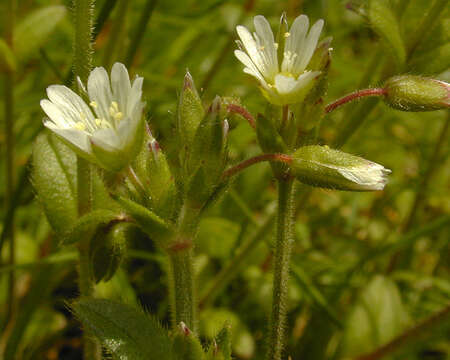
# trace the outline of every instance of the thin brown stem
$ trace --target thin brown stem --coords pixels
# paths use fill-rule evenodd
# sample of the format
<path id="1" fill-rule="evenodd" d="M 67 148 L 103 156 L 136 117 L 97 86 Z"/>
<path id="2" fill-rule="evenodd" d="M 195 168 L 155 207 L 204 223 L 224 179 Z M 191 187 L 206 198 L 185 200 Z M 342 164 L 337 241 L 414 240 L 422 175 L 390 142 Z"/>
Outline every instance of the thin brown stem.
<path id="1" fill-rule="evenodd" d="M 340 106 L 355 100 L 363 97 L 378 96 L 382 96 L 386 94 L 386 90 L 382 88 L 372 88 L 370 89 L 359 90 L 357 91 L 349 94 L 329 104 L 325 107 L 325 113 L 327 113 L 331 112 Z"/>
<path id="2" fill-rule="evenodd" d="M 256 122 L 254 118 L 250 112 L 248 112 L 248 110 L 241 106 L 234 104 L 230 104 L 228 105 L 227 106 L 227 111 L 233 113 L 238 114 L 245 118 L 249 123 L 252 128 L 255 129 L 256 127 Z"/>
<path id="3" fill-rule="evenodd" d="M 288 163 L 292 162 L 292 157 L 288 155 L 284 154 L 280 154 L 274 153 L 276 154 L 264 154 L 253 157 L 246 160 L 230 168 L 223 173 L 222 177 L 225 179 L 230 177 L 245 169 L 250 166 L 260 162 L 267 161 L 274 161 Z"/>
<path id="4" fill-rule="evenodd" d="M 430 328 L 443 323 L 447 320 L 450 314 L 450 303 L 442 310 L 432 315 L 418 324 L 411 328 L 407 330 L 402 334 L 394 338 L 394 339 L 370 353 L 362 355 L 356 358 L 356 360 L 376 360 L 381 359 L 389 354 L 394 352 L 406 344 L 414 340 L 418 337 L 422 335 L 426 335 L 431 333 Z"/>

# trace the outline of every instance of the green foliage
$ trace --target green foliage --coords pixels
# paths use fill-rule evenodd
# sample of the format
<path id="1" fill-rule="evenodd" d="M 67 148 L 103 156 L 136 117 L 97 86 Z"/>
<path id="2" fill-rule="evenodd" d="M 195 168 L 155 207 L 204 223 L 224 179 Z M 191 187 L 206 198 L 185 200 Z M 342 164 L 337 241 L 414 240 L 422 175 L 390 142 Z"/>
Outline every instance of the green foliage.
<path id="1" fill-rule="evenodd" d="M 368 19 L 372 27 L 380 36 L 385 44 L 386 50 L 391 52 L 399 68 L 403 65 L 406 59 L 406 52 L 399 25 L 396 15 L 392 8 L 390 0 L 368 0 L 367 13 Z"/>
<path id="2" fill-rule="evenodd" d="M 73 224 L 77 218 L 76 168 L 76 158 L 74 153 L 53 134 L 42 134 L 37 139 L 34 145 L 33 152 L 33 167 L 32 178 L 33 184 L 37 192 L 38 198 L 43 207 L 47 217 L 51 225 L 56 232 L 61 233 L 66 232 L 68 224 Z"/>
<path id="3" fill-rule="evenodd" d="M 66 8 L 61 5 L 57 5 L 53 6 L 47 6 L 34 11 L 22 19 L 17 25 L 14 31 L 13 46 L 14 44 L 14 52 L 17 58 L 22 62 L 26 60 L 31 56 L 35 55 L 39 49 L 51 35 L 55 30 L 59 22 L 63 19 L 67 12 Z"/>
<path id="4" fill-rule="evenodd" d="M 347 320 L 343 343 L 343 357 L 354 357 L 363 353 L 367 353 L 377 347 L 386 343 L 405 330 L 410 323 L 410 319 L 405 308 L 398 289 L 395 283 L 391 280 L 382 276 L 375 276 L 362 292 L 356 305 L 350 313 Z"/>
<path id="5" fill-rule="evenodd" d="M 2 72 L 5 71 L 15 71 L 17 67 L 16 59 L 14 54 L 8 44 L 2 39 L 0 39 L 0 69 Z"/>
<path id="6" fill-rule="evenodd" d="M 132 217 L 143 231 L 153 240 L 159 245 L 163 247 L 169 245 L 168 242 L 173 236 L 173 232 L 168 224 L 154 213 L 143 206 L 128 199 L 119 196 L 114 199 L 121 205 L 127 214 Z"/>
<path id="7" fill-rule="evenodd" d="M 75 314 L 80 320 L 85 328 L 97 337 L 108 352 L 116 359 L 156 360 L 161 359 L 173 360 L 177 359 L 170 339 L 167 330 L 162 327 L 155 318 L 150 316 L 140 309 L 108 300 L 98 299 L 82 299 L 72 305 L 71 307 Z"/>

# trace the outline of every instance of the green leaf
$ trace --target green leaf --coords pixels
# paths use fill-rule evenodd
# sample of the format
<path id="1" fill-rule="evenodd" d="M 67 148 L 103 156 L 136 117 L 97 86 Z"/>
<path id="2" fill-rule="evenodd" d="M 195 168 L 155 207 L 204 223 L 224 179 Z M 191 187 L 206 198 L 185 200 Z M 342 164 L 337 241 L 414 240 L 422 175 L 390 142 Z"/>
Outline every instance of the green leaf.
<path id="1" fill-rule="evenodd" d="M 406 52 L 404 42 L 401 36 L 400 27 L 389 0 L 369 0 L 368 4 L 367 15 L 370 23 L 374 31 L 381 37 L 387 48 L 393 55 L 396 61 L 399 66 L 403 65 L 406 59 Z"/>
<path id="2" fill-rule="evenodd" d="M 166 329 L 163 328 L 156 319 L 148 315 L 141 309 L 104 299 L 82 299 L 72 305 L 72 309 L 87 330 L 99 339 L 102 344 L 112 355 L 113 359 L 153 360 L 168 359 L 166 360 L 176 359 L 172 346 L 172 342 L 169 337 Z"/>
<path id="3" fill-rule="evenodd" d="M 389 279 L 382 276 L 375 276 L 365 289 L 363 290 L 358 302 L 351 312 L 347 320 L 343 343 L 343 356 L 351 358 L 363 353 L 371 351 L 377 347 L 386 343 L 399 334 L 409 325 L 409 317 L 402 302 L 399 291 L 395 283 Z"/>
<path id="4" fill-rule="evenodd" d="M 115 212 L 107 210 L 95 210 L 80 217 L 73 226 L 65 235 L 62 239 L 61 242 L 62 245 L 69 245 L 78 242 L 81 238 L 84 241 L 89 241 L 95 234 L 100 227 L 104 227 L 113 222 L 122 221 L 124 220 L 124 216 Z"/>
<path id="5" fill-rule="evenodd" d="M 76 155 L 54 135 L 47 133 L 38 137 L 33 148 L 33 161 L 32 182 L 37 192 L 37 196 L 44 209 L 44 211 L 52 228 L 58 233 L 64 233 L 77 219 L 78 214 L 77 206 L 76 183 Z"/>
<path id="6" fill-rule="evenodd" d="M 17 67 L 16 60 L 15 56 L 8 44 L 2 39 L 0 37 L 0 71 L 15 71 Z"/>
<path id="7" fill-rule="evenodd" d="M 173 238 L 174 233 L 168 224 L 162 219 L 151 211 L 139 204 L 125 198 L 119 197 L 114 198 L 123 208 L 136 222 L 143 231 L 153 240 L 161 246 L 167 245 L 167 241 Z"/>
<path id="8" fill-rule="evenodd" d="M 13 41 L 15 53 L 18 59 L 25 60 L 39 49 L 49 37 L 55 29 L 57 24 L 66 15 L 66 10 L 64 6 L 60 5 L 49 6 L 36 10 L 25 17 L 15 28 Z"/>
<path id="9" fill-rule="evenodd" d="M 229 256 L 239 233 L 240 229 L 239 225 L 226 219 L 218 217 L 210 217 L 202 219 L 196 241 L 200 252 L 204 252 L 213 257 L 225 259 Z"/>

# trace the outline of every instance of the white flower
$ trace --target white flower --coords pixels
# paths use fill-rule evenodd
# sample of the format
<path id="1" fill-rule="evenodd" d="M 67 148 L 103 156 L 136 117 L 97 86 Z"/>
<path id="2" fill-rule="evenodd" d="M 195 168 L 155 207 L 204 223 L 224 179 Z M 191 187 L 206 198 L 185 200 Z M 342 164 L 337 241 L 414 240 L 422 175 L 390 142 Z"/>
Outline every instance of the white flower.
<path id="1" fill-rule="evenodd" d="M 306 15 L 301 15 L 296 18 L 289 31 L 284 33 L 284 49 L 280 49 L 282 53 L 282 61 L 279 65 L 278 50 L 279 44 L 275 42 L 273 33 L 267 20 L 263 16 L 259 15 L 253 18 L 256 32 L 252 35 L 246 27 L 239 25 L 236 29 L 241 41 L 237 42 L 241 50 L 235 50 L 235 55 L 245 66 L 244 71 L 259 80 L 262 92 L 269 101 L 276 105 L 286 105 L 301 102 L 314 84 L 313 80 L 318 77 L 321 71 L 308 71 L 307 67 L 315 50 L 325 21 L 319 20 L 313 25 L 308 34 L 309 20 Z"/>
<path id="2" fill-rule="evenodd" d="M 142 111 L 145 104 L 141 101 L 143 78 L 137 76 L 131 85 L 126 67 L 120 63 L 115 63 L 112 68 L 110 80 L 106 71 L 103 67 L 97 67 L 90 73 L 87 84 L 87 91 L 78 77 L 78 82 L 89 98 L 89 105 L 78 95 L 66 86 L 60 85 L 52 85 L 47 88 L 48 99 L 41 100 L 40 105 L 49 118 L 44 118 L 44 125 L 58 135 L 80 155 L 92 161 L 109 170 L 117 171 L 127 165 L 135 157 L 141 146 L 143 135 L 143 120 Z"/>

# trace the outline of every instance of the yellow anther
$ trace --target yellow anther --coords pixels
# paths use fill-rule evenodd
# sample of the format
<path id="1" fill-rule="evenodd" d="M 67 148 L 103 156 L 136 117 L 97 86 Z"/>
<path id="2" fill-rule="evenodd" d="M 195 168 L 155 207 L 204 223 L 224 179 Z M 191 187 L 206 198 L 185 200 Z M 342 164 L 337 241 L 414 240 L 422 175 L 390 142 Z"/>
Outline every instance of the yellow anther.
<path id="1" fill-rule="evenodd" d="M 92 108 L 97 108 L 98 105 L 97 105 L 96 101 L 91 101 L 90 104 L 90 106 L 94 107 Z"/>
<path id="2" fill-rule="evenodd" d="M 82 122 L 77 122 L 74 127 L 79 130 L 80 130 L 84 131 L 86 127 L 86 125 Z"/>
<path id="3" fill-rule="evenodd" d="M 100 125 L 102 122 L 102 120 L 98 118 L 96 118 L 95 121 L 96 125 L 100 126 Z"/>
<path id="4" fill-rule="evenodd" d="M 285 38 L 288 38 L 291 34 L 289 32 L 285 32 L 284 35 Z"/>
<path id="5" fill-rule="evenodd" d="M 279 44 L 275 42 L 274 45 L 275 49 L 278 49 Z"/>
<path id="6" fill-rule="evenodd" d="M 117 112 L 114 116 L 115 120 L 121 120 L 123 117 L 123 113 L 121 112 Z"/>
<path id="7" fill-rule="evenodd" d="M 117 112 L 119 111 L 118 104 L 116 101 L 112 101 L 111 104 L 115 111 Z"/>
<path id="8" fill-rule="evenodd" d="M 264 46 L 260 46 L 260 50 L 262 51 L 266 48 Z"/>

